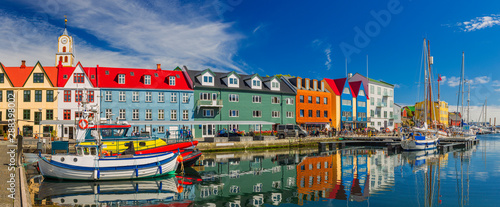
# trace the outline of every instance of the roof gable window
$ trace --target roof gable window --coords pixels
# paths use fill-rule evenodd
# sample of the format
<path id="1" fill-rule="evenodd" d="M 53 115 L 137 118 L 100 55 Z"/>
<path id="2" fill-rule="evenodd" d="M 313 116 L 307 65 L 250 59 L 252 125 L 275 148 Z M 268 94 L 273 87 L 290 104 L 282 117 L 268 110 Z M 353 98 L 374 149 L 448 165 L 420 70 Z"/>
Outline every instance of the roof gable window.
<path id="1" fill-rule="evenodd" d="M 125 84 L 125 74 L 119 74 L 118 77 L 118 83 L 121 84 Z"/>
<path id="2" fill-rule="evenodd" d="M 358 96 L 365 96 L 365 94 L 364 90 L 361 89 L 359 92 Z"/>
<path id="3" fill-rule="evenodd" d="M 280 83 L 276 80 L 272 80 L 271 83 L 271 90 L 280 90 Z"/>
<path id="4" fill-rule="evenodd" d="M 343 91 L 344 94 L 350 94 L 349 88 L 347 87 L 345 87 Z"/>
<path id="5" fill-rule="evenodd" d="M 207 73 L 203 75 L 202 78 L 202 85 L 208 85 L 213 86 L 214 84 L 214 77 L 209 73 Z"/>
<path id="6" fill-rule="evenodd" d="M 144 84 L 147 85 L 151 85 L 151 75 L 145 75 L 144 78 Z"/>

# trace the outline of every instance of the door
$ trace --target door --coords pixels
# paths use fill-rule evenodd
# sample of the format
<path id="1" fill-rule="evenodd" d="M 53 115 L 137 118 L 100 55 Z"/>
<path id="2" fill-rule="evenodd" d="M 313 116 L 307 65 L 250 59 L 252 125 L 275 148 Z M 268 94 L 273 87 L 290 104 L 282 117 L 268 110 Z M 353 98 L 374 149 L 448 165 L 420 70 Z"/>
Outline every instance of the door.
<path id="1" fill-rule="evenodd" d="M 69 135 L 68 134 L 69 139 L 74 139 L 73 134 L 74 136 L 74 127 L 68 127 Z"/>
<path id="2" fill-rule="evenodd" d="M 387 125 L 387 121 L 384 121 L 384 129 L 386 129 L 388 124 Z"/>
<path id="3" fill-rule="evenodd" d="M 170 134 L 169 138 L 178 138 L 179 136 L 178 137 L 179 133 L 179 127 L 177 126 L 169 126 L 169 130 Z"/>
<path id="4" fill-rule="evenodd" d="M 207 124 L 202 126 L 202 137 L 214 137 L 215 133 L 215 125 L 211 124 Z"/>

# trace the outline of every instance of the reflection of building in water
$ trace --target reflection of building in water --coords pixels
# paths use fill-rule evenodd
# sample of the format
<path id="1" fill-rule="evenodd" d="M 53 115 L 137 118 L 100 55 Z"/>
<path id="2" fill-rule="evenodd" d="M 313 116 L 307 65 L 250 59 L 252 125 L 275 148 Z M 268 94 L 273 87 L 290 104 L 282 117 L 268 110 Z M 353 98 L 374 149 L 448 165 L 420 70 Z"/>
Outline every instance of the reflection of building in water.
<path id="1" fill-rule="evenodd" d="M 316 201 L 320 198 L 325 198 L 356 201 L 360 201 L 365 200 L 369 196 L 368 189 L 370 166 L 370 159 L 367 157 L 371 150 L 343 150 L 334 154 L 321 156 L 307 157 L 297 166 L 297 186 L 299 199 L 298 204 L 302 205 L 304 200 Z"/>
<path id="2" fill-rule="evenodd" d="M 371 167 L 370 176 L 370 195 L 377 192 L 386 190 L 392 186 L 394 186 L 394 168 L 401 165 L 401 154 L 388 156 L 384 151 L 375 151 L 375 154 L 372 154 L 370 158 Z"/>
<path id="3" fill-rule="evenodd" d="M 204 171 L 199 173 L 202 175 L 203 181 L 199 186 L 199 192 L 196 193 L 196 205 L 211 206 L 230 206 L 234 207 L 243 206 L 262 206 L 266 204 L 278 205 L 283 202 L 291 203 L 296 200 L 294 195 L 296 171 L 295 168 L 295 163 L 289 160 L 295 160 L 295 155 L 286 156 L 270 155 L 252 155 L 246 154 L 242 156 L 231 154 L 208 156 L 203 160 Z"/>

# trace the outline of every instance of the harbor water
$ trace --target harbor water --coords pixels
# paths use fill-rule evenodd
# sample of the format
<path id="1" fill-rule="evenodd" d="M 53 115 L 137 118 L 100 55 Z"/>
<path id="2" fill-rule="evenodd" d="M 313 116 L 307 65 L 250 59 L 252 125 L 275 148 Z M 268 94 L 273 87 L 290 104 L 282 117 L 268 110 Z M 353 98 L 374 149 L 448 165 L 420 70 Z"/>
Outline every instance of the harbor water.
<path id="1" fill-rule="evenodd" d="M 187 168 L 181 173 L 175 176 L 144 180 L 96 182 L 72 182 L 42 179 L 33 168 L 29 169 L 29 186 L 32 203 L 36 206 L 125 206 L 228 206 L 232 207 L 247 206 L 407 206 L 497 206 L 500 201 L 499 191 L 500 177 L 500 135 L 483 135 L 478 137 L 482 142 L 468 149 L 456 149 L 445 154 L 432 150 L 391 154 L 382 148 L 370 148 L 360 147 L 340 149 L 327 152 L 318 153 L 317 148 L 294 148 L 276 151 L 261 151 L 205 153 L 198 166 Z"/>

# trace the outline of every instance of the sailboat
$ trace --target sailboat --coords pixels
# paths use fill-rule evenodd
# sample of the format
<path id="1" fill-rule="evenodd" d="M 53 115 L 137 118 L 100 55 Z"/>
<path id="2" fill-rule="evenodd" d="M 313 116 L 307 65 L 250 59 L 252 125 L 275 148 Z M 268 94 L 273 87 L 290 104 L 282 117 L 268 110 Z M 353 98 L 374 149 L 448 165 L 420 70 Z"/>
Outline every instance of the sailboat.
<path id="1" fill-rule="evenodd" d="M 428 127 L 427 123 L 428 119 L 427 115 L 428 111 L 430 116 L 430 124 L 435 125 L 434 119 L 432 118 L 435 113 L 432 108 L 434 108 L 432 98 L 432 79 L 431 66 L 433 63 L 433 58 L 430 54 L 430 50 L 429 41 L 424 39 L 424 48 L 427 48 L 427 52 L 426 65 L 427 69 L 425 69 L 425 87 L 426 91 L 424 104 L 424 109 L 423 113 L 424 115 L 423 128 L 416 128 L 410 133 L 402 136 L 401 145 L 404 150 L 428 150 L 436 148 L 438 143 L 438 130 L 431 131 Z"/>

